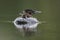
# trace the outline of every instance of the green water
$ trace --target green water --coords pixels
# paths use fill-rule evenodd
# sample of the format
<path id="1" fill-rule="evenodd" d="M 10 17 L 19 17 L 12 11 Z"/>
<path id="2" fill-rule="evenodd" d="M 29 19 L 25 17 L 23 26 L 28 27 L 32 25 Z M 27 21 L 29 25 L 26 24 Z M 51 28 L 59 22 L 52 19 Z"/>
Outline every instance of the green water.
<path id="1" fill-rule="evenodd" d="M 0 40 L 59 40 L 60 34 L 60 28 L 59 30 L 60 26 L 60 0 L 0 0 Z M 37 10 L 41 10 L 42 12 L 42 14 L 32 15 L 37 18 L 38 18 L 39 22 L 41 20 L 42 21 L 46 21 L 46 24 L 42 24 L 38 25 L 38 33 L 39 34 L 28 37 L 24 36 L 24 38 L 21 33 L 18 32 L 13 24 L 13 23 L 2 22 L 5 21 L 10 21 L 14 20 L 18 15 L 19 17 L 18 13 L 23 10 L 27 8 L 36 9 Z"/>

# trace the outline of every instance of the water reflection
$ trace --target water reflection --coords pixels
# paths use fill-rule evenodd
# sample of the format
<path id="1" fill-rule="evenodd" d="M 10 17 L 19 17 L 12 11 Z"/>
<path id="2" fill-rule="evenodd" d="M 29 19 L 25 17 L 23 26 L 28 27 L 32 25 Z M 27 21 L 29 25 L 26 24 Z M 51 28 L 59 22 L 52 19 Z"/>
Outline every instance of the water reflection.
<path id="1" fill-rule="evenodd" d="M 37 30 L 37 27 L 39 23 L 37 19 L 35 18 L 30 17 L 32 18 L 25 18 L 27 19 L 19 17 L 14 20 L 14 24 L 19 31 L 23 33 L 22 34 L 26 36 L 30 36 L 34 34 Z"/>

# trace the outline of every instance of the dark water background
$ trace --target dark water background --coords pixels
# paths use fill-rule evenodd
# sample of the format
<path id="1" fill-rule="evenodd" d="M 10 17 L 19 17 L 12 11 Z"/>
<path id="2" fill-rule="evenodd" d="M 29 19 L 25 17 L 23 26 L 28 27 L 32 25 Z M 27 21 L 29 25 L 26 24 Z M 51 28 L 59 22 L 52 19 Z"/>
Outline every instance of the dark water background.
<path id="1" fill-rule="evenodd" d="M 60 35 L 60 0 L 0 0 L 0 40 L 59 40 L 60 38 L 59 39 Z M 42 24 L 38 25 L 38 32 L 40 32 L 36 35 L 28 37 L 24 36 L 24 38 L 21 33 L 18 32 L 13 24 L 14 23 L 2 22 L 5 21 L 10 21 L 14 20 L 18 15 L 19 17 L 18 13 L 23 10 L 27 8 L 36 9 L 37 10 L 41 10 L 42 12 L 42 14 L 38 14 L 33 16 L 39 19 L 38 20 L 44 21 L 48 22 L 46 24 Z"/>

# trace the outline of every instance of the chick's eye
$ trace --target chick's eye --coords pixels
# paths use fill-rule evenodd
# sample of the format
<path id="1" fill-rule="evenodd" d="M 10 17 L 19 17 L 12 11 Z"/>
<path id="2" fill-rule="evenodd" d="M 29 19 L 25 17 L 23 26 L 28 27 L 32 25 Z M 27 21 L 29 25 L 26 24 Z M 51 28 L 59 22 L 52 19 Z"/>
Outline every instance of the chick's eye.
<path id="1" fill-rule="evenodd" d="M 30 15 L 33 13 L 29 12 Z"/>

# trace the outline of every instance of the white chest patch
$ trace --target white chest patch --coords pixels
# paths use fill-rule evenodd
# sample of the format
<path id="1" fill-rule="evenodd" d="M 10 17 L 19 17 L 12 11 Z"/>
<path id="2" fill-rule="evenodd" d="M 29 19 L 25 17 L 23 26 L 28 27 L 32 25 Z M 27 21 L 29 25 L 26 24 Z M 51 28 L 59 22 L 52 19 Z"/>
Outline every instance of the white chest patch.
<path id="1" fill-rule="evenodd" d="M 29 28 L 33 28 L 37 27 L 38 23 L 39 24 L 37 19 L 35 18 L 25 18 L 27 19 L 19 17 L 14 20 L 14 25 L 18 28 L 28 27 Z"/>

